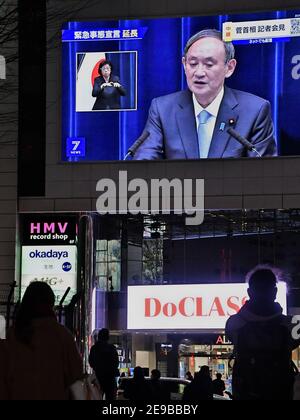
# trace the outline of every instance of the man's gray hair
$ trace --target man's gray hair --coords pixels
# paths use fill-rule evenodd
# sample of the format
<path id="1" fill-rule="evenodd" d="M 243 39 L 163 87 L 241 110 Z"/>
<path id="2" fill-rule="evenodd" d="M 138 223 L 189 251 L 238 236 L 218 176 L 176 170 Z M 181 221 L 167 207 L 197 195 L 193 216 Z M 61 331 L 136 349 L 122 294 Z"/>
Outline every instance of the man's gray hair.
<path id="1" fill-rule="evenodd" d="M 235 54 L 235 50 L 233 45 L 232 42 L 227 42 L 223 41 L 221 32 L 215 29 L 205 29 L 195 34 L 188 40 L 184 49 L 184 54 L 185 58 L 189 49 L 194 43 L 200 39 L 208 37 L 214 38 L 218 39 L 223 42 L 225 51 L 225 63 L 227 63 L 232 59 L 234 58 Z"/>

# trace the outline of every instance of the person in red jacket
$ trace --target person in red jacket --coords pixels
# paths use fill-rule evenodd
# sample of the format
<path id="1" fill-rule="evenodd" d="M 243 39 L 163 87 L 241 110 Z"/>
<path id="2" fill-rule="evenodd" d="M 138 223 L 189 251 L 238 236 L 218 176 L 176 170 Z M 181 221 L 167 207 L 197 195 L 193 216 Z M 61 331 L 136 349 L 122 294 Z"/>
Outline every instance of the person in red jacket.
<path id="1" fill-rule="evenodd" d="M 7 399 L 12 400 L 65 400 L 70 398 L 69 389 L 72 384 L 83 377 L 83 365 L 74 340 L 70 332 L 57 322 L 53 309 L 55 301 L 55 296 L 50 286 L 43 282 L 34 282 L 29 285 L 24 294 L 16 319 L 15 326 L 7 333 L 5 361 L 7 370 L 7 378 L 5 390 Z"/>

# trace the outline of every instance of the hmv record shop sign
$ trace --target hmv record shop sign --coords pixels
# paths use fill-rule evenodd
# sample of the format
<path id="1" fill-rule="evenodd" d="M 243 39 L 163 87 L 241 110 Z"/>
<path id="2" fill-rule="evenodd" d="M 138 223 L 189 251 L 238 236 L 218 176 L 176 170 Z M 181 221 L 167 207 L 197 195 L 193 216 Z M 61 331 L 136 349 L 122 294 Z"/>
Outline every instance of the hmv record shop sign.
<path id="1" fill-rule="evenodd" d="M 51 214 L 20 214 L 21 222 L 21 237 L 22 245 L 76 245 L 77 241 L 77 215 Z"/>

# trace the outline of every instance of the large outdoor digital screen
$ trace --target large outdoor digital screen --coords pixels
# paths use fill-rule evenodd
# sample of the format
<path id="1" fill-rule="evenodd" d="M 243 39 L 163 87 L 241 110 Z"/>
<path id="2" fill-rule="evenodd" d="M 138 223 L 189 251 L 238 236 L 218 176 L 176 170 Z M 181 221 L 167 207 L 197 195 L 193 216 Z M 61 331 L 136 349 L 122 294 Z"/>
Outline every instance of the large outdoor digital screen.
<path id="1" fill-rule="evenodd" d="M 127 155 L 127 159 L 149 160 L 168 159 L 228 158 L 300 155 L 299 111 L 300 95 L 300 12 L 289 10 L 243 14 L 210 16 L 81 22 L 68 22 L 63 25 L 62 37 L 62 160 L 71 162 L 84 161 L 116 161 L 124 159 L 129 149 L 137 139 L 141 139 L 134 155 Z M 191 37 L 203 30 L 209 30 L 191 41 L 185 50 L 186 44 Z M 230 43 L 231 41 L 235 50 L 234 57 Z"/>

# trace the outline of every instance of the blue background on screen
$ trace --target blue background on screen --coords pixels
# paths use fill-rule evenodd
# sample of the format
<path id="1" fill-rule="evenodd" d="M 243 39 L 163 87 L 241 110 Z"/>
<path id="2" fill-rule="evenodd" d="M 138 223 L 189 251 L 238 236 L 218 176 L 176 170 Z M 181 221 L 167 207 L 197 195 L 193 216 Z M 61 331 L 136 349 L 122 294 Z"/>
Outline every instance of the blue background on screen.
<path id="1" fill-rule="evenodd" d="M 105 28 L 128 28 L 147 27 L 144 39 L 122 41 L 117 40 L 66 42 L 62 42 L 62 160 L 68 160 L 66 153 L 66 142 L 68 137 L 84 137 L 86 141 L 86 156 L 78 159 L 88 161 L 111 160 L 123 160 L 127 150 L 140 135 L 145 125 L 151 100 L 155 97 L 171 93 L 186 88 L 185 76 L 181 62 L 182 53 L 187 40 L 195 33 L 206 28 L 222 29 L 222 23 L 228 21 L 246 21 L 287 18 L 296 16 L 297 11 L 288 11 L 276 12 L 269 12 L 233 15 L 112 21 L 84 22 L 69 22 L 64 25 L 64 29 L 79 30 L 91 30 Z M 295 56 L 300 55 L 300 37 L 294 37 L 285 42 L 249 45 L 236 45 L 237 68 L 233 76 L 225 81 L 229 87 L 247 91 L 267 99 L 271 102 L 273 118 L 279 154 L 284 155 L 295 155 L 300 153 L 299 117 L 300 69 L 298 70 L 299 78 L 292 78 L 292 71 L 295 66 Z M 76 112 L 75 104 L 76 98 L 76 54 L 88 52 L 108 52 L 107 57 L 114 60 L 115 74 L 119 75 L 127 93 L 122 99 L 120 111 L 104 111 Z M 115 51 L 137 51 L 137 54 L 108 54 Z M 135 110 L 135 97 L 137 93 L 137 109 Z"/>

